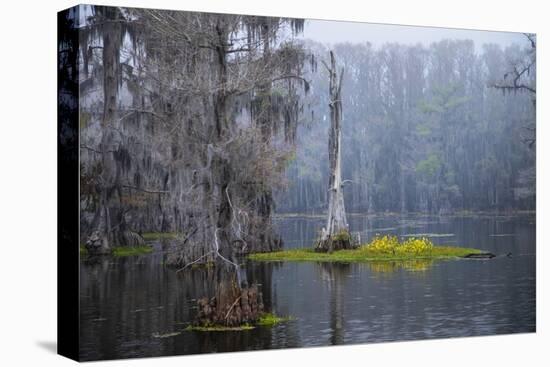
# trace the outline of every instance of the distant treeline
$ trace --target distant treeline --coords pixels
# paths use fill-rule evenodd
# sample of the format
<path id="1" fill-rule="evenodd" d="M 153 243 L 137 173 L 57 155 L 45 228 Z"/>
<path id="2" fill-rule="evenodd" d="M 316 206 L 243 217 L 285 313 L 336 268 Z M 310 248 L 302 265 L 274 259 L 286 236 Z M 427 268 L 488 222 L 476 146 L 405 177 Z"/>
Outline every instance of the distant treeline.
<path id="1" fill-rule="evenodd" d="M 482 210 L 501 211 L 535 209 L 535 148 L 534 144 L 535 108 L 535 93 L 525 88 L 494 88 L 500 83 L 513 82 L 515 66 L 534 56 L 527 44 L 510 46 L 504 49 L 494 44 L 486 44 L 478 51 L 470 40 L 444 40 L 429 46 L 390 44 L 377 48 L 370 45 L 340 44 L 333 48 L 345 70 L 343 92 L 343 178 L 348 180 L 345 191 L 345 207 L 351 211 L 407 211 L 441 213 L 463 210 Z M 309 108 L 305 110 L 305 122 L 299 126 L 296 156 L 287 171 L 288 189 L 277 194 L 277 211 L 319 211 L 325 208 L 327 201 L 328 88 L 326 75 L 320 70 L 313 74 Z M 534 66 L 520 76 L 523 84 L 534 86 Z M 308 46 L 316 56 L 328 54 L 324 46 L 312 43 Z"/>

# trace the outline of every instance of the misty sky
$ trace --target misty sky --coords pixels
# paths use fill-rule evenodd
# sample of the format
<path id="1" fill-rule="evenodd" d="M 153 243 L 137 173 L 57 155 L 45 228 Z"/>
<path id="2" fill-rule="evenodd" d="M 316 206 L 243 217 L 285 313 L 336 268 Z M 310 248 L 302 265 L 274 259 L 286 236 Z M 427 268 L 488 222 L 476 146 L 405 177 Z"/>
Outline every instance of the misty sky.
<path id="1" fill-rule="evenodd" d="M 409 44 L 421 43 L 427 46 L 432 43 L 444 39 L 472 39 L 476 46 L 476 50 L 480 50 L 482 45 L 486 43 L 495 43 L 505 47 L 511 44 L 516 43 L 527 46 L 527 41 L 523 33 L 455 29 L 445 28 L 394 25 L 370 23 L 317 20 L 307 20 L 304 31 L 304 37 L 323 43 L 333 43 L 346 42 L 357 43 L 370 42 L 375 46 L 379 46 L 387 42 L 395 42 Z"/>

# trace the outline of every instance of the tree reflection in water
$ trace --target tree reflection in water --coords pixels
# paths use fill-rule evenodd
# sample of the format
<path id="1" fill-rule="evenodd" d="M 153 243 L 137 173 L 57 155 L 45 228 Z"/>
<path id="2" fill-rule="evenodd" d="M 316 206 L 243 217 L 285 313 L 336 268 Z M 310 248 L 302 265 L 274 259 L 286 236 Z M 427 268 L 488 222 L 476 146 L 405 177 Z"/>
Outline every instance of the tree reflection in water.
<path id="1" fill-rule="evenodd" d="M 345 329 L 344 306 L 346 301 L 345 296 L 346 293 L 345 288 L 347 280 L 352 272 L 352 264 L 319 262 L 315 264 L 321 278 L 328 289 L 330 302 L 330 326 L 332 330 L 330 338 L 330 344 L 335 345 L 345 344 Z M 355 264 L 358 266 L 362 266 L 366 265 L 373 274 L 385 276 L 390 276 L 394 275 L 400 271 L 414 272 L 420 274 L 428 270 L 433 264 L 433 260 L 429 259 L 421 259 L 417 260 L 397 261 L 386 261 L 368 262 L 365 264 Z"/>
<path id="2" fill-rule="evenodd" d="M 330 324 L 332 331 L 330 342 L 333 345 L 345 344 L 344 336 L 345 332 L 344 327 L 344 293 L 343 289 L 351 268 L 350 264 L 332 263 L 322 263 L 317 263 L 317 268 L 324 283 L 328 288 L 330 295 Z"/>

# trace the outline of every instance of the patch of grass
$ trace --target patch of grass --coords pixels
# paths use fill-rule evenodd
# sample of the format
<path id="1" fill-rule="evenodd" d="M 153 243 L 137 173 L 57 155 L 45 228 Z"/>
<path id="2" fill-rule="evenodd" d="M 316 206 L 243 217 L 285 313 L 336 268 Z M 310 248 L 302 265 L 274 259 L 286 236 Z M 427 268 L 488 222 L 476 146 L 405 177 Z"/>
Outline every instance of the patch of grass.
<path id="1" fill-rule="evenodd" d="M 246 331 L 254 329 L 258 326 L 265 327 L 272 327 L 278 324 L 283 322 L 292 320 L 292 317 L 280 317 L 272 313 L 264 313 L 255 324 L 245 324 L 240 326 L 232 327 L 225 326 L 221 325 L 204 325 L 202 326 L 190 325 L 184 330 L 188 331 L 209 332 L 241 331 Z"/>
<path id="2" fill-rule="evenodd" d="M 246 324 L 236 327 L 230 327 L 218 325 L 198 326 L 189 325 L 185 330 L 188 331 L 211 332 L 215 332 L 238 331 L 244 331 L 251 330 L 255 328 L 254 326 L 247 324 Z"/>
<path id="3" fill-rule="evenodd" d="M 481 253 L 479 249 L 445 246 L 435 246 L 432 242 L 425 238 L 410 238 L 401 242 L 394 236 L 375 237 L 369 244 L 365 244 L 356 249 L 334 251 L 332 254 L 316 252 L 312 249 L 295 249 L 266 253 L 249 254 L 248 258 L 257 261 L 305 261 L 328 262 L 356 262 L 393 260 L 432 259 L 444 259 L 462 257 L 468 254 L 477 253 Z"/>
<path id="4" fill-rule="evenodd" d="M 80 255 L 86 255 L 88 254 L 88 250 L 86 248 L 84 244 L 80 244 Z"/>
<path id="5" fill-rule="evenodd" d="M 112 249 L 112 252 L 113 256 L 122 257 L 129 256 L 133 256 L 150 253 L 153 250 L 151 246 L 144 245 L 146 246 L 124 247 L 116 247 Z"/>
<path id="6" fill-rule="evenodd" d="M 272 327 L 273 326 L 283 322 L 292 320 L 292 318 L 290 317 L 280 317 L 272 313 L 264 313 L 260 318 L 257 323 L 257 325 L 262 326 Z"/>
<path id="7" fill-rule="evenodd" d="M 142 234 L 143 239 L 147 241 L 151 241 L 165 239 L 173 239 L 176 237 L 176 233 L 172 232 L 148 232 Z"/>

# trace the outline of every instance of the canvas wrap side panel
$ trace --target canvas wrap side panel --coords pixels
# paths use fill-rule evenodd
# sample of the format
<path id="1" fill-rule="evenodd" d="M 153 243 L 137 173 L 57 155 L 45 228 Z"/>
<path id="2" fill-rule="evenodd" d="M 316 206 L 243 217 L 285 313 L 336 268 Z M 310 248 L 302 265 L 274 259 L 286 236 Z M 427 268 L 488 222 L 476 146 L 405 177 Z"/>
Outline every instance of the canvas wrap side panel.
<path id="1" fill-rule="evenodd" d="M 69 358 L 78 360 L 79 342 L 79 162 L 79 127 L 78 123 L 79 115 L 78 55 L 79 35 L 78 28 L 79 6 L 58 12 L 58 129 L 57 162 L 58 196 L 57 200 L 58 212 L 58 249 L 57 253 L 58 267 L 57 299 L 58 303 L 57 340 L 58 353 Z"/>

